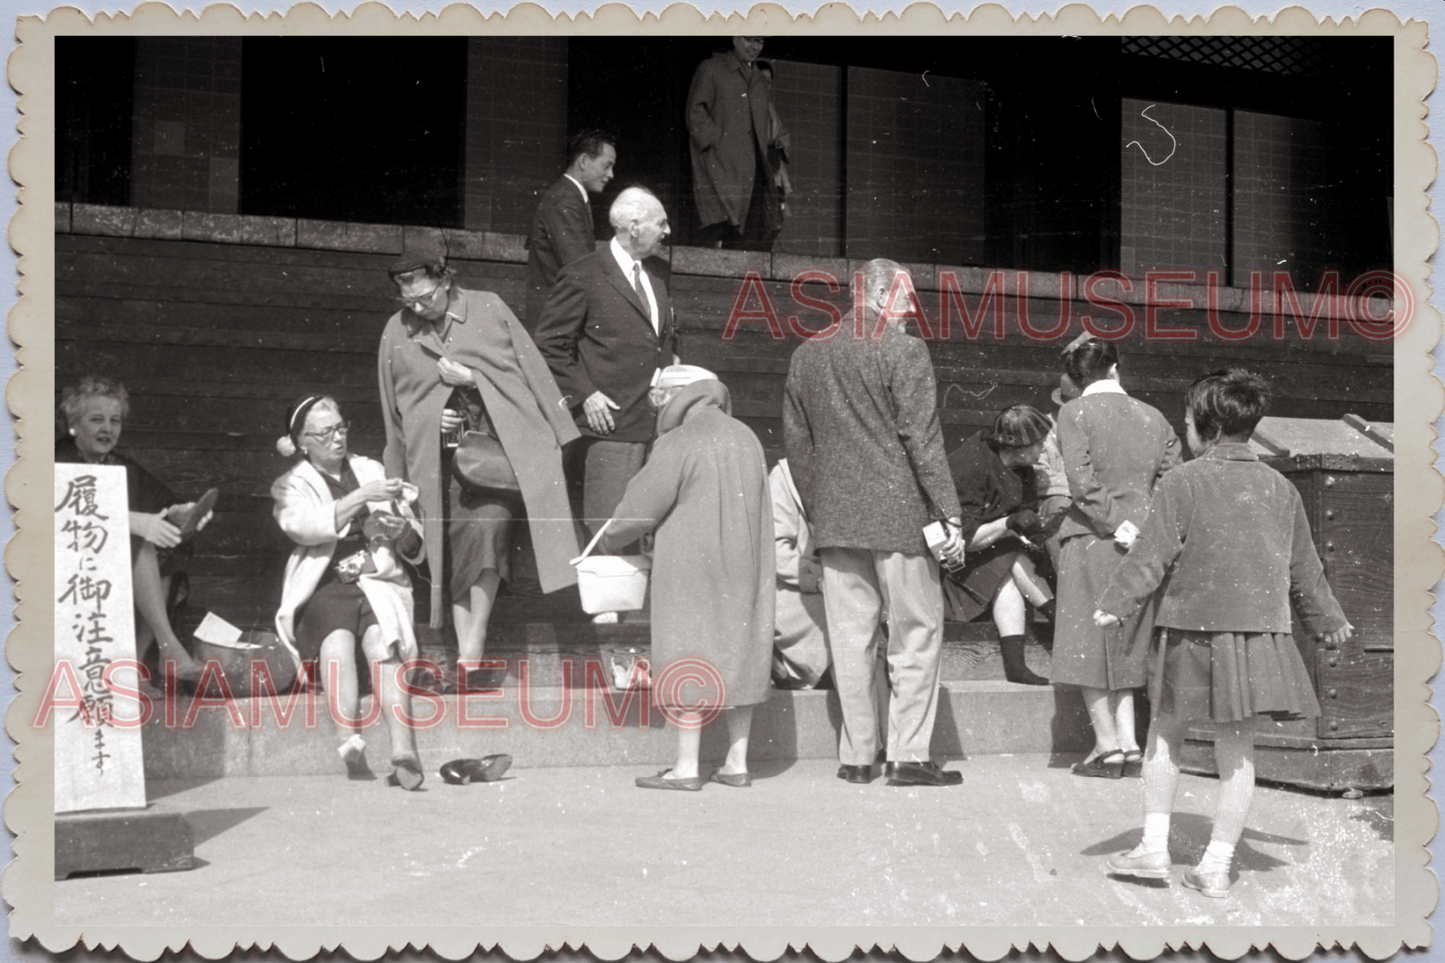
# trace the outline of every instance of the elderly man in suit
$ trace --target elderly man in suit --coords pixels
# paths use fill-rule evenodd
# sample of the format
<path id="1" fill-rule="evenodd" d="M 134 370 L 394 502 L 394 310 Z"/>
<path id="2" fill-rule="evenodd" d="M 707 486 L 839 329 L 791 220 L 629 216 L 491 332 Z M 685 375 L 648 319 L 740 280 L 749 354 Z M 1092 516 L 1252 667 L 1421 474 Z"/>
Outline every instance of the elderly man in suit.
<path id="1" fill-rule="evenodd" d="M 528 242 L 528 287 L 525 324 L 529 332 L 534 332 L 549 293 L 563 266 L 594 251 L 595 233 L 590 198 L 601 193 L 612 178 L 617 155 L 613 135 L 600 130 L 586 128 L 569 141 L 569 167 L 544 193 L 537 208 Z"/>
<path id="2" fill-rule="evenodd" d="M 764 37 L 735 36 L 732 49 L 715 55 L 697 67 L 689 91 L 686 113 L 696 205 L 700 220 L 699 243 L 705 246 L 740 247 L 768 250 L 782 225 L 781 206 L 767 156 L 772 129 L 771 82 L 754 63 L 763 48 Z"/>
<path id="3" fill-rule="evenodd" d="M 943 770 L 929 756 L 936 713 L 944 608 L 938 564 L 931 555 L 922 530 L 932 522 L 942 522 L 947 536 L 939 551 L 944 560 L 958 565 L 964 558 L 959 505 L 944 450 L 937 412 L 936 382 L 927 346 L 904 331 L 904 320 L 915 311 L 906 272 L 892 260 L 868 261 L 855 311 L 860 324 L 802 344 L 793 355 L 785 388 L 784 428 L 787 457 L 820 550 L 829 641 L 842 713 L 838 778 L 861 784 L 871 782 L 878 748 L 878 720 L 872 689 L 883 618 L 888 619 L 887 654 L 892 691 L 886 750 L 889 785 L 947 786 L 962 782 L 961 773 Z"/>
<path id="4" fill-rule="evenodd" d="M 543 310 L 536 334 L 537 344 L 558 383 L 582 436 L 571 453 L 571 463 L 582 476 L 582 516 L 593 533 L 612 515 L 630 479 L 640 470 L 656 428 L 656 413 L 647 401 L 657 371 L 677 362 L 674 315 L 664 278 L 667 265 L 659 258 L 670 229 L 661 201 L 644 188 L 632 187 L 620 192 L 608 215 L 616 233 L 610 244 L 564 267 Z"/>

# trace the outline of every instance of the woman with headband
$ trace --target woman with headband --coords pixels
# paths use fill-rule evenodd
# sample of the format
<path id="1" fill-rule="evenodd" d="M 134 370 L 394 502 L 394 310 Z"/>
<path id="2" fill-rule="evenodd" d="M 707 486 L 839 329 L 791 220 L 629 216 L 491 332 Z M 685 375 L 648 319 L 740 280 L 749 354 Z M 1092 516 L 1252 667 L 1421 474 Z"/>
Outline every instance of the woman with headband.
<path id="1" fill-rule="evenodd" d="M 381 463 L 348 453 L 348 427 L 334 398 L 312 394 L 297 401 L 287 413 L 287 432 L 276 444 L 283 457 L 302 453 L 305 457 L 273 484 L 274 516 L 283 531 L 296 545 L 287 563 L 276 629 L 297 662 L 315 664 L 334 721 L 345 737 L 337 750 L 352 779 L 373 778 L 365 759 L 359 711 L 357 664 L 370 664 L 373 693 L 390 730 L 392 780 L 407 790 L 416 790 L 424 780 L 413 730 L 403 719 L 410 717 L 410 696 L 401 686 L 401 665 L 416 656 L 411 584 L 396 555 L 416 564 L 422 557 L 421 527 L 411 509 L 417 490 L 398 479 L 387 478 Z"/>

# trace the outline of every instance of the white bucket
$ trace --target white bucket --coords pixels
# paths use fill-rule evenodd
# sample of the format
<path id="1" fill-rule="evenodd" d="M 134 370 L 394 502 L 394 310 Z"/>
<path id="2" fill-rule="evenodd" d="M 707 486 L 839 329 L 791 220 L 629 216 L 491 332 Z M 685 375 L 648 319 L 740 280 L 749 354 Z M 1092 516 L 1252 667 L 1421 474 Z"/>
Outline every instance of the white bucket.
<path id="1" fill-rule="evenodd" d="M 583 610 L 589 614 L 640 610 L 644 604 L 651 562 L 646 556 L 590 556 L 577 561 L 578 587 Z"/>
<path id="2" fill-rule="evenodd" d="M 579 594 L 584 612 L 594 615 L 605 612 L 637 611 L 643 607 L 651 564 L 650 558 L 641 555 L 619 556 L 593 556 L 589 555 L 610 524 L 610 520 L 598 530 L 581 555 L 570 562 L 577 569 Z"/>

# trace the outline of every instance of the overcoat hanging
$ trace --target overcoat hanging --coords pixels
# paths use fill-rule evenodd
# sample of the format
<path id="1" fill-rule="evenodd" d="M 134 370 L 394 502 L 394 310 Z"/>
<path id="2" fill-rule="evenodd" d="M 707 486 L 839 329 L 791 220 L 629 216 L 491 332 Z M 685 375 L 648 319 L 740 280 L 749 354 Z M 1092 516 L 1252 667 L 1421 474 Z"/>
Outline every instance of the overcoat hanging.
<path id="1" fill-rule="evenodd" d="M 739 230 L 743 229 L 753 193 L 757 163 L 766 163 L 767 141 L 771 127 L 770 106 L 771 84 L 754 65 L 750 70 L 731 50 L 701 63 L 695 72 L 688 97 L 687 116 L 695 199 L 702 227 L 728 220 Z M 762 179 L 768 187 L 774 187 L 771 175 Z"/>
<path id="2" fill-rule="evenodd" d="M 388 322 L 382 336 L 378 362 L 386 442 L 384 461 L 389 476 L 405 478 L 419 487 L 426 550 L 432 571 L 432 627 L 442 623 L 442 552 L 444 541 L 440 429 L 441 413 L 453 391 L 438 375 L 435 363 L 444 356 L 471 369 L 493 427 L 520 483 L 535 551 L 542 591 L 551 592 L 575 583 L 575 571 L 567 562 L 579 553 L 562 470 L 561 447 L 579 436 L 552 376 L 530 337 L 508 307 L 494 294 L 452 288 L 445 340 L 408 308 L 398 312 Z"/>
<path id="3" fill-rule="evenodd" d="M 658 417 L 658 437 L 649 460 L 629 483 L 603 541 L 613 551 L 656 529 L 652 576 L 652 670 L 655 698 L 670 701 L 665 681 L 669 666 L 684 660 L 702 660 L 717 670 L 726 683 L 726 696 L 712 688 L 684 690 L 684 699 L 708 705 L 742 706 L 763 703 L 768 697 L 774 621 L 774 533 L 764 454 L 753 431 L 730 416 L 730 396 L 722 383 L 711 379 L 684 387 L 663 407 Z"/>

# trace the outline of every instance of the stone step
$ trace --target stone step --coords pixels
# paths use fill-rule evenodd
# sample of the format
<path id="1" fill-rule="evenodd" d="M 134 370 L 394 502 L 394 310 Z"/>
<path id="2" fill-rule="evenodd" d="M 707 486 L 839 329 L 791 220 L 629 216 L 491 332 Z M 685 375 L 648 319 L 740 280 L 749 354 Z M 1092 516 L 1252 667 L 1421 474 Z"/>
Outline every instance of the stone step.
<path id="1" fill-rule="evenodd" d="M 560 685 L 563 661 L 571 661 L 576 678 L 580 678 L 588 659 L 602 662 L 607 673 L 614 662 L 648 658 L 651 649 L 649 624 L 642 621 L 625 621 L 615 625 L 595 625 L 591 623 L 529 623 L 497 627 L 490 632 L 484 658 L 494 664 L 489 673 L 499 682 L 518 685 L 523 662 L 527 664 L 532 685 Z M 981 681 L 1005 679 L 995 630 L 991 624 L 947 622 L 945 628 L 940 678 L 951 681 Z M 420 625 L 417 629 L 421 656 L 443 667 L 449 676 L 457 653 L 448 633 Z M 1050 664 L 1051 627 L 1044 623 L 1037 634 L 1026 636 L 1025 657 L 1034 672 L 1048 676 Z"/>
<path id="2" fill-rule="evenodd" d="M 670 763 L 675 753 L 675 735 L 658 708 L 641 709 L 645 700 L 598 687 L 578 689 L 537 686 L 526 690 L 508 685 L 493 698 L 469 697 L 465 718 L 454 695 L 416 701 L 415 714 L 432 720 L 416 733 L 424 764 L 433 773 L 445 760 L 504 752 L 514 755 L 517 767 L 602 766 Z M 175 702 L 171 720 L 159 708 L 144 729 L 144 758 L 148 779 L 206 779 L 237 776 L 330 774 L 342 770 L 335 751 L 340 739 L 328 715 L 323 693 L 308 706 L 306 696 L 298 696 L 287 724 L 279 724 L 275 706 L 264 699 L 225 700 L 183 696 Z M 987 681 L 946 681 L 941 688 L 932 752 L 939 758 L 1006 753 L 1067 753 L 1084 751 L 1092 743 L 1088 720 L 1077 691 Z M 834 691 L 776 691 L 755 711 L 749 758 L 771 760 L 835 757 L 841 713 Z M 390 753 L 386 726 L 379 721 L 364 732 L 373 766 L 381 771 Z M 703 733 L 703 759 L 719 760 L 725 751 L 725 726 L 720 720 Z M 363 716 L 372 701 L 363 699 Z"/>

